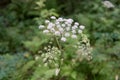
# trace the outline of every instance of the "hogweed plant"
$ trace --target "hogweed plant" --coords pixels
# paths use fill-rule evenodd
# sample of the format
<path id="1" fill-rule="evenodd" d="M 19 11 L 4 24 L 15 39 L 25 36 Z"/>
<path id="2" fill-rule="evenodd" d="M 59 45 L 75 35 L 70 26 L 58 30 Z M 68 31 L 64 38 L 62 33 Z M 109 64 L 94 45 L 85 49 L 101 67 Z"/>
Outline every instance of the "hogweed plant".
<path id="1" fill-rule="evenodd" d="M 49 69 L 53 69 L 54 74 L 53 74 L 54 76 L 58 76 L 62 75 L 59 73 L 62 72 L 62 68 L 69 59 L 70 64 L 72 63 L 70 62 L 76 63 L 76 62 L 84 60 L 84 59 L 89 61 L 90 60 L 92 59 L 91 52 L 91 48 L 88 40 L 86 35 L 82 33 L 85 28 L 85 26 L 81 25 L 77 22 L 73 22 L 75 21 L 72 19 L 66 19 L 61 17 L 57 18 L 54 16 L 53 16 L 49 18 L 51 19 L 49 20 L 45 20 L 45 21 L 44 25 L 40 25 L 39 28 L 42 33 L 50 37 L 50 39 L 47 45 L 43 46 L 45 47 L 38 52 L 42 55 L 38 56 L 36 56 L 36 60 L 37 60 L 43 63 L 42 65 L 40 64 L 39 63 L 39 67 L 49 67 Z M 50 74 L 52 75 L 52 74 L 52 70 Z"/>

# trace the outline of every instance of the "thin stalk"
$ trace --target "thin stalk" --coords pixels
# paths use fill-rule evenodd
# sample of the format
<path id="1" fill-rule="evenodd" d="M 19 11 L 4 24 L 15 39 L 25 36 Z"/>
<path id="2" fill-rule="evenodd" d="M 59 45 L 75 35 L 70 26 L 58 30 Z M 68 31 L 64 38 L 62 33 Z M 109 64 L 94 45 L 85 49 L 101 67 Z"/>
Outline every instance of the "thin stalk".
<path id="1" fill-rule="evenodd" d="M 61 46 L 57 38 L 55 37 L 54 37 L 58 46 L 60 50 L 62 50 Z"/>
<path id="2" fill-rule="evenodd" d="M 59 48 L 61 52 L 60 58 L 59 65 L 60 70 L 58 80 L 61 80 L 60 71 L 61 73 L 61 66 L 62 62 L 61 64 L 62 54 L 62 49 L 60 44 L 57 38 L 54 36 L 54 37 Z"/>

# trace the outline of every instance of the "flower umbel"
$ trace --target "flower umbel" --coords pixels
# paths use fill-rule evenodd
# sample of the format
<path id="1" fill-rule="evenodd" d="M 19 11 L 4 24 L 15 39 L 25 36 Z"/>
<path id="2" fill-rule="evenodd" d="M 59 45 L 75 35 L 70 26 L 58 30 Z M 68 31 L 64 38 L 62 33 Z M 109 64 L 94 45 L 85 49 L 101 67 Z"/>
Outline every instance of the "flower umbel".
<path id="1" fill-rule="evenodd" d="M 61 17 L 57 18 L 55 16 L 51 16 L 50 19 L 52 20 L 48 21 L 50 20 L 46 20 L 44 25 L 40 25 L 39 28 L 40 29 L 44 30 L 43 31 L 43 33 L 47 34 L 51 34 L 51 35 L 59 37 L 61 41 L 66 42 L 68 37 L 75 39 L 77 39 L 78 35 L 81 34 L 85 27 L 86 26 L 81 25 L 77 22 L 73 22 L 75 21 L 72 19 L 66 19 Z"/>

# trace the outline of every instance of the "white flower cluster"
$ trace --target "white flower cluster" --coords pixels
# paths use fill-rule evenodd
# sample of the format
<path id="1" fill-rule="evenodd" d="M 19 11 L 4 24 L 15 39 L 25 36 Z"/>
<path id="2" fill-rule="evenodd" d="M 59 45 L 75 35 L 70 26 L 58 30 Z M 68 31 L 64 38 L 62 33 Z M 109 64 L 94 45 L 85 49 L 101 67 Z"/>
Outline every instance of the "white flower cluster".
<path id="1" fill-rule="evenodd" d="M 85 27 L 86 26 L 81 25 L 77 22 L 74 22 L 73 19 L 66 19 L 61 17 L 57 18 L 54 16 L 52 16 L 51 19 L 51 21 L 47 20 L 45 21 L 45 25 L 40 25 L 39 28 L 40 29 L 44 30 L 43 31 L 43 33 L 47 34 L 51 34 L 55 36 L 59 36 L 61 40 L 61 41 L 65 42 L 67 39 L 67 37 L 70 37 L 75 39 L 79 36 L 76 35 L 83 33 L 82 32 Z"/>
<path id="2" fill-rule="evenodd" d="M 111 1 L 106 0 L 102 2 L 105 7 L 109 8 L 113 8 L 116 7 L 112 4 L 114 3 L 109 2 Z"/>

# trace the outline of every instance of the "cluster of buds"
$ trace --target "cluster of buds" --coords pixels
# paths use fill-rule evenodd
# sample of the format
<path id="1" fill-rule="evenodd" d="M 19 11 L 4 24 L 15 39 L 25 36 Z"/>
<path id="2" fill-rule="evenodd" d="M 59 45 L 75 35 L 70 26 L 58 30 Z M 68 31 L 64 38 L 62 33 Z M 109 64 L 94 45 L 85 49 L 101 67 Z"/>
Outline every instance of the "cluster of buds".
<path id="1" fill-rule="evenodd" d="M 40 25 L 39 28 L 40 29 L 44 30 L 43 31 L 43 33 L 50 35 L 56 36 L 60 37 L 60 40 L 64 42 L 66 41 L 68 37 L 75 39 L 78 37 L 78 34 L 81 34 L 83 30 L 85 27 L 86 26 L 81 25 L 77 22 L 74 22 L 73 19 L 66 19 L 61 17 L 57 18 L 54 16 L 50 17 L 51 19 L 51 21 L 47 20 L 46 20 L 44 25 Z"/>
<path id="2" fill-rule="evenodd" d="M 52 66 L 52 67 L 59 67 L 59 62 L 62 61 L 62 59 L 60 60 L 60 56 L 61 56 L 61 51 L 57 47 L 51 47 L 52 46 L 44 47 L 44 50 L 45 52 L 42 52 L 41 58 L 42 58 L 43 62 L 44 63 L 44 66 Z M 59 60 L 60 60 L 60 61 Z M 52 65 L 51 65 L 52 64 Z"/>
<path id="3" fill-rule="evenodd" d="M 88 61 L 92 59 L 92 57 L 91 53 L 92 49 L 90 45 L 90 43 L 86 35 L 82 35 L 82 41 L 78 42 L 76 46 L 74 46 L 78 49 L 76 53 L 77 53 L 77 58 L 80 62 L 81 61 L 84 59 L 88 60 Z"/>
<path id="4" fill-rule="evenodd" d="M 61 57 L 61 52 L 57 47 L 53 47 L 49 46 L 48 47 L 44 47 L 44 51 L 46 52 L 42 52 L 41 59 L 42 57 L 43 62 L 45 67 L 49 66 L 50 67 L 55 68 L 55 75 L 57 76 L 59 74 L 60 70 L 60 64 L 63 63 L 63 59 L 59 58 Z"/>

